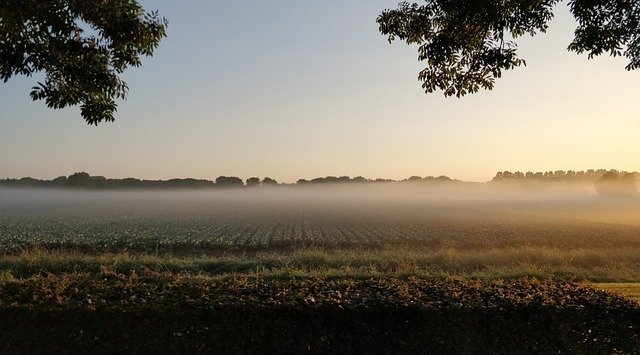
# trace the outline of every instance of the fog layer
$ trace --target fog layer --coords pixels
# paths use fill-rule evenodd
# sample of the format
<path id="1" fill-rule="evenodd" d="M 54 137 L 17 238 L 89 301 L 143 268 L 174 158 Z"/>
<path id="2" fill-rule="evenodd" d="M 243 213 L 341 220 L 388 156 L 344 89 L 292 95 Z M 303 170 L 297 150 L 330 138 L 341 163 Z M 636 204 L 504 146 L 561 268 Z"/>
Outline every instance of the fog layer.
<path id="1" fill-rule="evenodd" d="M 584 184 L 551 184 L 529 185 L 489 184 L 466 184 L 458 183 L 426 185 L 416 184 L 385 183 L 309 186 L 278 186 L 262 188 L 175 190 L 123 190 L 111 191 L 36 189 L 0 189 L 0 215 L 108 215 L 113 213 L 122 214 L 187 214 L 191 212 L 206 213 L 210 207 L 212 213 L 226 206 L 242 213 L 243 209 L 248 212 L 257 206 L 264 208 L 289 210 L 304 209 L 310 206 L 328 208 L 337 207 L 357 210 L 375 204 L 382 214 L 386 210 L 391 211 L 399 207 L 424 206 L 482 211 L 486 213 L 508 213 L 584 220 L 588 221 L 640 225 L 640 199 L 636 197 L 616 198 L 598 197 L 592 186 Z"/>

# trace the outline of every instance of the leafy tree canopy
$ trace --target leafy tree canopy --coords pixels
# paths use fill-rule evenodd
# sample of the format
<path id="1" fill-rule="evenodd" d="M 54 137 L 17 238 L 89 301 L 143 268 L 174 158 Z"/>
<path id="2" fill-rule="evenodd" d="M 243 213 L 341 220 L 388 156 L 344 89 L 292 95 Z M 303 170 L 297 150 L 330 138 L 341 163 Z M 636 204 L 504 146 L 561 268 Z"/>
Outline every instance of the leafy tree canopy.
<path id="1" fill-rule="evenodd" d="M 427 66 L 418 76 L 426 93 L 442 90 L 445 96 L 462 96 L 484 89 L 493 89 L 495 78 L 500 78 L 502 72 L 527 63 L 517 56 L 517 44 L 512 40 L 528 33 L 532 36 L 547 30 L 549 21 L 553 18 L 554 7 L 560 0 L 426 0 L 421 4 L 402 2 L 397 9 L 383 11 L 377 20 L 380 32 L 388 37 L 389 42 L 398 39 L 418 46 L 418 60 L 426 62 Z M 626 70 L 634 70 L 640 68 L 640 0 L 569 0 L 568 4 L 577 24 L 573 41 L 568 46 L 568 50 L 578 53 L 588 53 L 589 58 L 606 53 L 615 56 L 625 56 L 629 61 Z"/>
<path id="2" fill-rule="evenodd" d="M 271 185 L 276 185 L 278 184 L 276 180 L 268 177 L 265 177 L 261 182 L 263 187 Z"/>
<path id="3" fill-rule="evenodd" d="M 237 177 L 219 176 L 215 181 L 216 185 L 221 186 L 244 186 L 243 180 Z"/>
<path id="4" fill-rule="evenodd" d="M 245 185 L 249 187 L 260 187 L 260 179 L 257 177 L 253 177 L 246 179 Z"/>
<path id="5" fill-rule="evenodd" d="M 598 192 L 599 196 L 610 197 L 634 197 L 638 195 L 638 190 L 635 179 L 635 174 L 631 173 L 623 173 L 621 174 L 614 171 L 611 171 L 604 174 L 595 184 L 596 191 Z"/>
<path id="6" fill-rule="evenodd" d="M 15 75 L 30 76 L 38 72 L 45 72 L 45 79 L 32 89 L 30 95 L 33 100 L 45 100 L 48 107 L 57 109 L 80 104 L 82 117 L 91 125 L 104 121 L 113 121 L 117 106 L 114 99 L 125 99 L 128 89 L 127 84 L 118 77 L 129 66 L 138 67 L 141 63 L 141 56 L 151 56 L 166 33 L 167 19 L 159 17 L 157 12 L 147 12 L 134 0 L 107 0 L 103 1 L 87 0 L 0 0 L 0 78 L 5 82 Z"/>

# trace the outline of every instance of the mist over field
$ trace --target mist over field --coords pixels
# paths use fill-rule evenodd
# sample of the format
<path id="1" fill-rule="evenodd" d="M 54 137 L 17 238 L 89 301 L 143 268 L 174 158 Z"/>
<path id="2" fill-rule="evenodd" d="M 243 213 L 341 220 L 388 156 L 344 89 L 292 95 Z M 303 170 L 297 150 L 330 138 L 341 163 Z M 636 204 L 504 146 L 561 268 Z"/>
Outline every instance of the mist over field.
<path id="1" fill-rule="evenodd" d="M 71 309 L 82 317 L 79 322 L 60 322 L 57 315 L 29 323 L 20 314 L 5 328 L 29 335 L 35 330 L 59 339 L 66 334 L 91 334 L 92 342 L 110 338 L 112 343 L 126 342 L 135 332 L 155 324 L 161 333 L 155 338 L 192 345 L 189 334 L 224 344 L 231 329 L 237 339 L 246 339 L 248 334 L 267 334 L 264 329 L 285 329 L 280 344 L 301 335 L 324 346 L 326 330 L 314 328 L 322 315 L 329 329 L 341 329 L 337 342 L 343 342 L 342 334 L 371 348 L 370 327 L 392 339 L 425 339 L 439 343 L 443 324 L 461 340 L 477 334 L 462 351 L 476 350 L 476 339 L 503 339 L 506 332 L 513 331 L 508 346 L 530 334 L 534 350 L 553 328 L 563 330 L 550 340 L 549 350 L 570 336 L 576 344 L 604 336 L 636 350 L 638 310 L 636 302 L 596 289 L 602 287 L 637 300 L 636 283 L 640 281 L 640 198 L 629 174 L 612 174 L 610 183 L 603 177 L 582 182 L 525 180 L 472 183 L 437 178 L 379 182 L 307 183 L 288 185 L 261 182 L 254 186 L 231 177 L 239 187 L 225 187 L 221 178 L 215 181 L 184 179 L 192 188 L 158 187 L 175 181 L 139 182 L 142 187 L 117 187 L 118 181 L 84 175 L 86 184 L 50 187 L 51 181 L 5 179 L 5 183 L 42 183 L 42 188 L 0 187 L 0 311 L 34 309 L 47 317 L 47 310 Z M 111 329 L 104 332 L 105 314 L 115 320 Z M 50 333 L 51 324 L 65 324 L 59 333 Z M 274 319 L 283 319 L 286 325 L 272 326 Z M 127 312 L 134 315 L 131 321 L 121 321 Z M 186 323 L 172 323 L 188 314 Z M 57 182 L 74 182 L 74 175 Z M 530 324 L 533 331 L 516 327 Z M 119 331 L 123 340 L 112 340 Z"/>
<path id="2" fill-rule="evenodd" d="M 12 272 L 27 275 L 40 269 L 76 268 L 76 263 L 90 269 L 106 264 L 118 268 L 157 267 L 183 273 L 209 273 L 215 275 L 255 272 L 256 268 L 271 273 L 293 273 L 331 275 L 455 275 L 493 278 L 526 275 L 541 277 L 558 276 L 575 279 L 640 281 L 640 201 L 637 197 L 613 198 L 600 197 L 589 184 L 497 184 L 464 183 L 420 184 L 395 183 L 339 184 L 175 190 L 0 189 L 0 251 L 25 263 L 25 270 Z M 83 255 L 95 255 L 97 259 L 85 260 Z"/>
<path id="3" fill-rule="evenodd" d="M 342 208 L 346 212 L 357 212 L 363 208 L 375 206 L 381 214 L 391 213 L 398 207 L 407 208 L 453 209 L 475 211 L 482 211 L 488 215 L 495 213 L 506 213 L 575 219 L 598 222 L 640 225 L 640 197 L 615 198 L 599 197 L 590 184 L 516 184 L 454 183 L 429 185 L 404 183 L 358 184 L 353 183 L 310 186 L 279 186 L 260 188 L 147 190 L 113 190 L 109 191 L 73 189 L 26 189 L 0 188 L 0 211 L 2 215 L 93 214 L 103 215 L 131 213 L 151 215 L 156 214 L 172 214 L 182 215 L 191 213 L 215 215 L 220 208 L 228 207 L 228 209 L 245 208 L 248 215 L 259 206 L 273 212 L 313 208 Z"/>

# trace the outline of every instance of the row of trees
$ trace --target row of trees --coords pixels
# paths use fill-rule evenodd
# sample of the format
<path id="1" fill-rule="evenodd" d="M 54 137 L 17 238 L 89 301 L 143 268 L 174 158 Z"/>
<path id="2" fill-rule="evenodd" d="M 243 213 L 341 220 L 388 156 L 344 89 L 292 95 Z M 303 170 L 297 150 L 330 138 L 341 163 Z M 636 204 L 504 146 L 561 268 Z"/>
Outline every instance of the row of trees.
<path id="1" fill-rule="evenodd" d="M 43 180 L 27 177 L 19 179 L 8 179 L 0 180 L 0 186 L 11 187 L 32 187 L 83 188 L 111 189 L 116 188 L 232 188 L 236 187 L 257 188 L 265 188 L 285 185 L 269 177 L 262 178 L 252 177 L 245 180 L 234 176 L 220 176 L 213 181 L 204 179 L 195 179 L 191 178 L 163 180 L 144 180 L 133 178 L 116 179 L 106 178 L 102 176 L 92 176 L 85 172 L 78 172 L 67 177 L 63 176 L 50 180 Z M 398 181 L 390 179 L 370 179 L 360 176 L 352 178 L 348 176 L 327 176 L 315 178 L 310 180 L 302 179 L 291 185 L 310 185 L 356 183 L 385 183 L 390 182 L 413 183 L 436 183 L 457 181 L 445 176 L 435 177 L 431 176 L 425 177 L 413 176 L 407 179 Z"/>
<path id="2" fill-rule="evenodd" d="M 27 177 L 19 179 L 10 179 L 0 180 L 0 186 L 15 187 L 31 187 L 80 188 L 177 188 L 210 187 L 216 186 L 214 182 L 209 180 L 188 178 L 182 179 L 158 180 L 144 180 L 133 178 L 113 179 L 100 176 L 92 176 L 85 172 L 78 172 L 67 177 L 63 175 L 52 180 L 43 180 Z"/>
<path id="3" fill-rule="evenodd" d="M 595 170 L 591 169 L 586 171 L 562 171 L 564 170 L 531 173 L 533 172 L 522 173 L 518 171 L 514 173 L 508 171 L 500 172 L 491 180 L 495 183 L 547 183 L 552 182 L 592 184 L 599 196 L 611 197 L 630 196 L 638 196 L 638 188 L 637 181 L 640 177 L 640 173 L 636 172 L 619 171 L 614 169 L 610 170 L 602 169 Z"/>
<path id="4" fill-rule="evenodd" d="M 513 172 L 508 171 L 498 172 L 491 182 L 508 182 L 521 181 L 544 182 L 586 182 L 593 183 L 601 179 L 604 175 L 609 173 L 618 176 L 618 175 L 623 176 L 629 174 L 633 175 L 637 173 L 623 171 L 602 169 L 595 170 L 591 169 L 584 171 L 576 171 L 570 170 L 566 171 L 562 170 L 542 172 L 531 172 L 531 171 L 524 173 L 519 171 Z"/>
<path id="5" fill-rule="evenodd" d="M 462 182 L 443 175 L 438 177 L 430 176 L 425 177 L 413 176 L 403 180 L 381 179 L 370 179 L 359 176 L 352 178 L 348 176 L 332 176 L 320 177 L 309 180 L 301 179 L 294 184 L 282 184 L 269 177 L 262 178 L 252 177 L 245 180 L 234 176 L 220 176 L 213 181 L 204 179 L 189 178 L 164 180 L 144 180 L 133 178 L 113 179 L 100 176 L 92 176 L 85 172 L 78 172 L 67 177 L 63 176 L 50 180 L 43 180 L 27 177 L 19 179 L 8 179 L 0 180 L 0 187 L 43 187 L 66 188 L 110 189 L 125 188 L 264 188 L 288 185 L 312 185 L 335 184 L 370 183 L 436 184 Z M 582 171 L 567 171 L 529 172 L 525 173 L 504 171 L 496 174 L 491 183 L 576 183 L 593 184 L 600 195 L 618 195 L 637 192 L 636 178 L 640 178 L 640 173 L 621 172 L 617 170 L 610 170 L 601 169 Z"/>
<path id="6" fill-rule="evenodd" d="M 67 177 L 61 176 L 52 180 L 43 180 L 27 177 L 19 179 L 8 179 L 0 180 L 0 186 L 13 187 L 53 187 L 64 188 L 68 187 L 75 188 L 104 188 L 108 189 L 113 188 L 203 188 L 226 187 L 263 187 L 277 185 L 277 181 L 268 177 L 261 179 L 254 177 L 247 179 L 245 184 L 242 179 L 236 177 L 220 176 L 214 181 L 203 179 L 185 178 L 181 179 L 179 178 L 167 180 L 143 180 L 135 178 L 112 179 L 101 176 L 92 176 L 85 172 L 78 172 Z"/>
<path id="7" fill-rule="evenodd" d="M 614 171 L 610 171 L 606 173 L 599 179 L 595 183 L 595 188 L 599 196 L 611 197 L 638 196 L 638 188 L 636 183 L 637 173 L 619 173 Z"/>
<path id="8" fill-rule="evenodd" d="M 424 177 L 416 176 L 412 176 L 406 179 L 400 180 L 386 179 L 380 178 L 374 179 L 370 179 L 360 176 L 352 178 L 345 176 L 338 177 L 334 176 L 320 177 L 309 180 L 303 179 L 298 180 L 297 183 L 301 185 L 306 184 L 320 184 L 351 183 L 386 183 L 390 182 L 413 183 L 438 182 L 451 182 L 458 181 L 443 175 L 438 177 L 430 176 Z"/>

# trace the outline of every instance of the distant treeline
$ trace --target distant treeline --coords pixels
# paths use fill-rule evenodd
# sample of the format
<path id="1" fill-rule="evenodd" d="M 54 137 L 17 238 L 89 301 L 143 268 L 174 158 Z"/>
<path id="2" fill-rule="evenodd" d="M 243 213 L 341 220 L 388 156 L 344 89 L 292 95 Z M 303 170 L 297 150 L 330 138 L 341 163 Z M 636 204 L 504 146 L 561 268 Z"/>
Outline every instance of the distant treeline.
<path id="1" fill-rule="evenodd" d="M 523 173 L 518 171 L 514 173 L 508 171 L 500 172 L 491 180 L 496 183 L 579 183 L 590 185 L 592 183 L 599 196 L 638 196 L 638 188 L 637 181 L 640 177 L 640 173 L 636 172 L 619 171 L 614 169 L 610 170 L 602 169 L 595 170 L 591 169 L 586 171 L 563 171 L 563 170 L 543 172 L 531 172 Z"/>
<path id="2" fill-rule="evenodd" d="M 359 176 L 352 178 L 345 176 L 338 177 L 332 176 L 328 176 L 326 177 L 320 177 L 309 180 L 301 179 L 296 182 L 297 185 L 314 184 L 324 184 L 331 183 L 329 184 L 344 183 L 377 183 L 400 182 L 428 183 L 431 182 L 461 182 L 458 180 L 452 179 L 446 176 L 440 176 L 436 177 L 432 176 L 423 177 L 417 176 L 412 176 L 406 179 L 398 181 L 399 180 L 385 179 L 380 178 L 374 179 L 369 179 Z"/>
<path id="3" fill-rule="evenodd" d="M 599 169 L 597 170 L 591 169 L 584 171 L 562 170 L 542 172 L 528 172 L 524 173 L 519 171 L 514 172 L 506 171 L 497 173 L 491 182 L 514 182 L 518 181 L 539 182 L 570 182 L 594 183 L 602 179 L 605 175 L 609 177 L 613 176 L 622 178 L 627 177 L 637 178 L 640 174 L 636 172 L 619 171 L 614 169 L 609 170 L 605 169 Z"/>
<path id="4" fill-rule="evenodd" d="M 115 189 L 138 188 L 136 189 L 191 188 L 263 188 L 279 186 L 289 186 L 362 183 L 400 183 L 425 184 L 462 183 L 462 181 L 453 179 L 446 176 L 430 176 L 424 177 L 414 176 L 401 180 L 384 179 L 380 178 L 370 179 L 360 176 L 355 177 L 343 176 L 329 176 L 310 179 L 299 179 L 295 184 L 279 183 L 274 179 L 267 177 L 261 179 L 257 177 L 252 177 L 245 180 L 234 176 L 220 176 L 213 181 L 204 179 L 184 178 L 179 178 L 167 180 L 145 180 L 134 178 L 113 179 L 100 176 L 92 176 L 85 172 L 79 172 L 68 176 L 61 176 L 52 180 L 44 180 L 27 177 L 19 179 L 8 179 L 0 180 L 0 187 L 39 187 L 62 188 Z M 560 182 L 589 184 L 596 187 L 600 192 L 606 190 L 619 190 L 623 188 L 629 191 L 637 191 L 635 180 L 640 176 L 638 172 L 599 169 L 595 170 L 591 169 L 586 171 L 571 171 L 525 172 L 527 173 L 505 171 L 497 173 L 490 183 L 556 183 Z"/>
<path id="5" fill-rule="evenodd" d="M 309 185 L 355 183 L 381 183 L 400 182 L 423 183 L 460 182 L 445 176 L 435 177 L 431 176 L 425 177 L 414 176 L 400 181 L 389 179 L 368 179 L 361 176 L 353 178 L 346 176 L 338 177 L 334 176 L 320 177 L 309 180 L 301 179 L 293 184 L 287 184 L 279 183 L 274 179 L 267 177 L 261 179 L 257 177 L 252 177 L 245 180 L 234 176 L 220 176 L 213 181 L 204 179 L 184 178 L 179 178 L 167 180 L 145 180 L 134 178 L 113 179 L 100 176 L 92 176 L 85 172 L 79 172 L 68 176 L 61 176 L 52 180 L 44 180 L 27 177 L 19 179 L 8 179 L 0 180 L 0 187 L 35 187 L 68 188 L 109 189 L 134 188 L 154 189 L 167 188 L 226 188 L 240 187 L 253 188 L 279 186 Z"/>

